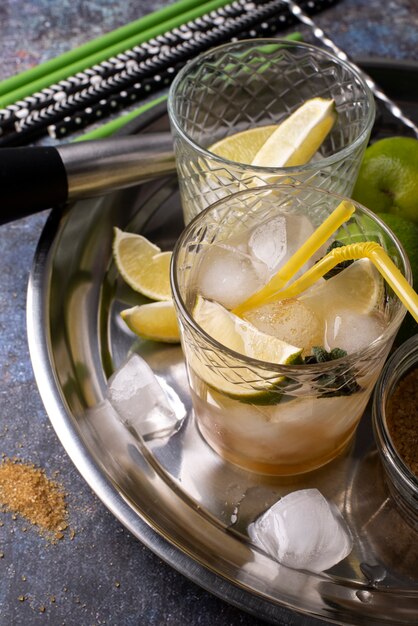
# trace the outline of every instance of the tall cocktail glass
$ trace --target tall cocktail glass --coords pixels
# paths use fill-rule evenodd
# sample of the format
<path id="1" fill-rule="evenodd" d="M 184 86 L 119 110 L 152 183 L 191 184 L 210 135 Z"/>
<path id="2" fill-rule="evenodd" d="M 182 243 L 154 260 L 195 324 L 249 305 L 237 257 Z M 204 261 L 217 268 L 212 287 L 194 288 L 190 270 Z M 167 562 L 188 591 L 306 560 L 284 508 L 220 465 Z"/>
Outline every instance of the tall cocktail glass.
<path id="1" fill-rule="evenodd" d="M 254 187 L 279 177 L 301 181 L 348 196 L 353 188 L 362 156 L 368 142 L 375 115 L 374 99 L 370 89 L 355 68 L 326 51 L 312 45 L 285 40 L 272 39 L 242 41 L 217 47 L 198 56 L 181 70 L 171 86 L 168 103 L 185 223 L 189 222 L 197 213 L 219 199 L 247 187 Z M 229 135 L 260 126 L 277 125 L 306 101 L 315 97 L 334 98 L 338 116 L 335 125 L 316 156 L 306 166 L 275 168 L 256 167 L 217 156 L 210 150 L 214 143 Z"/>
<path id="2" fill-rule="evenodd" d="M 272 475 L 294 475 L 318 468 L 336 457 L 352 439 L 405 312 L 404 307 L 376 271 L 371 283 L 374 295 L 361 294 L 360 285 L 346 285 L 351 290 L 345 310 L 337 307 L 323 327 L 326 333 L 317 340 L 327 344 L 327 349 L 342 347 L 347 353 L 327 362 L 283 364 L 267 362 L 239 353 L 215 339 L 196 322 L 196 302 L 203 297 L 204 302 L 223 301 L 225 308 L 231 309 L 265 283 L 293 247 L 300 245 L 299 236 L 307 237 L 341 203 L 341 197 L 321 189 L 298 184 L 266 186 L 239 192 L 219 201 L 195 217 L 178 240 L 173 256 L 171 275 L 174 302 L 177 310 L 195 415 L 202 436 L 222 457 L 249 470 Z M 353 202 L 356 209 L 350 220 L 341 226 L 335 236 L 344 243 L 373 240 L 379 242 L 410 283 L 410 266 L 400 243 L 384 223 L 367 209 Z M 307 302 L 307 312 L 291 314 L 292 345 L 302 345 L 311 320 L 329 315 L 334 303 L 332 297 L 321 314 Z M 269 251 L 279 259 L 269 263 Z M 360 307 L 357 298 L 365 298 Z M 287 230 L 280 235 L 284 223 Z"/>

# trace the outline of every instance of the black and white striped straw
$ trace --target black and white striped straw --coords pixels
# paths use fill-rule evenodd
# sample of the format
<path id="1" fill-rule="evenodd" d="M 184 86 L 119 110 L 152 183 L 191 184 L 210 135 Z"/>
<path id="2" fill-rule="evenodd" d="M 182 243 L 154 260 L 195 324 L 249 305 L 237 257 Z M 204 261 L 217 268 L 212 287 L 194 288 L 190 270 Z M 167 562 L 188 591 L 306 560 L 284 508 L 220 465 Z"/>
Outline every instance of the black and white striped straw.
<path id="1" fill-rule="evenodd" d="M 60 139 L 114 113 L 168 86 L 177 72 L 187 61 L 206 49 L 231 40 L 262 36 L 272 36 L 278 31 L 295 23 L 295 18 L 284 0 L 235 0 L 233 2 L 122 53 L 11 105 L 0 111 L 0 145 L 20 145 L 45 135 Z M 309 0 L 303 4 L 311 14 L 334 4 L 337 0 Z"/>

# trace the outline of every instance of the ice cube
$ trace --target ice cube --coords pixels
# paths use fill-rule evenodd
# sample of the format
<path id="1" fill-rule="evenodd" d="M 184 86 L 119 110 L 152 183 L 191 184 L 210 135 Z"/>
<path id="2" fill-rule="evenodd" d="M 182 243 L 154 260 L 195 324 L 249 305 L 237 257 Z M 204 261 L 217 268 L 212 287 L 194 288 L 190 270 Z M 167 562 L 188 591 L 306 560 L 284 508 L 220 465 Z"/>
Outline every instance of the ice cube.
<path id="1" fill-rule="evenodd" d="M 180 428 L 182 421 L 186 415 L 186 408 L 172 388 L 164 390 L 165 380 L 160 383 L 147 363 L 138 354 L 133 354 L 111 377 L 108 382 L 107 398 L 123 423 L 132 429 L 140 436 L 147 440 L 155 438 L 165 437 L 175 433 Z"/>
<path id="2" fill-rule="evenodd" d="M 310 354 L 312 346 L 319 345 L 323 345 L 324 339 L 324 326 L 317 315 L 311 308 L 300 301 L 295 299 L 286 299 L 288 300 L 275 301 L 249 311 L 243 317 L 250 322 L 262 332 L 278 337 L 281 340 L 303 349 L 303 354 Z"/>
<path id="3" fill-rule="evenodd" d="M 252 541 L 282 564 L 295 569 L 303 569 L 314 572 L 321 572 L 330 568 L 342 560 L 351 552 L 353 543 L 351 534 L 342 516 L 336 506 L 328 502 L 317 489 L 306 489 L 293 492 L 283 497 L 248 527 L 248 533 Z"/>
<path id="4" fill-rule="evenodd" d="M 253 293 L 262 287 L 266 279 L 267 273 L 267 268 L 265 264 L 253 259 L 247 254 L 236 248 L 225 244 L 214 244 L 203 257 L 199 270 L 198 281 L 198 290 L 204 298 L 216 301 L 229 309 L 239 304 L 245 300 Z"/>
<path id="5" fill-rule="evenodd" d="M 326 318 L 326 346 L 328 350 L 338 347 L 344 350 L 349 354 L 365 349 L 367 347 L 384 332 L 385 326 L 384 320 L 378 313 L 374 314 L 363 314 L 348 310 L 340 310 L 336 313 L 331 311 Z"/>
<path id="6" fill-rule="evenodd" d="M 250 236 L 248 245 L 250 253 L 254 259 L 261 260 L 268 266 L 269 272 L 269 277 L 275 273 L 300 247 L 314 231 L 314 227 L 310 221 L 306 216 L 302 215 L 287 213 L 282 214 L 262 223 L 253 230 Z M 296 276 L 297 276 L 310 266 L 323 254 L 322 250 L 313 256 L 309 263 L 304 266 Z"/>
<path id="7" fill-rule="evenodd" d="M 266 264 L 270 271 L 276 268 L 286 253 L 287 247 L 286 220 L 285 216 L 280 215 L 257 226 L 251 233 L 248 243 L 249 251 L 252 256 Z"/>

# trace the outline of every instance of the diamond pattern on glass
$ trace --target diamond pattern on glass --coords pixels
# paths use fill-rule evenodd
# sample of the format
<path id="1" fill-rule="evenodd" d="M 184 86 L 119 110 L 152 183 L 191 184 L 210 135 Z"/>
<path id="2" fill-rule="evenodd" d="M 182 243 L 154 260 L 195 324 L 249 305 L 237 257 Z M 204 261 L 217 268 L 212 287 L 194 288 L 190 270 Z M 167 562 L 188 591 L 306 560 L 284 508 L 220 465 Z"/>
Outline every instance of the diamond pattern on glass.
<path id="1" fill-rule="evenodd" d="M 243 188 L 266 183 L 267 176 L 261 171 L 224 161 L 206 150 L 219 139 L 236 132 L 259 126 L 278 123 L 308 99 L 315 97 L 334 98 L 339 115 L 334 129 L 321 148 L 322 157 L 330 157 L 345 148 L 352 147 L 331 162 L 321 163 L 321 157 L 292 174 L 296 179 L 346 195 L 351 192 L 371 128 L 371 96 L 355 73 L 328 54 L 316 48 L 295 43 L 273 45 L 252 41 L 219 48 L 205 55 L 202 62 L 192 62 L 182 81 L 176 83 L 172 98 L 173 115 L 183 132 L 179 135 L 174 127 L 176 157 L 186 224 L 202 210 L 217 200 Z M 363 134 L 362 141 L 356 140 Z"/>

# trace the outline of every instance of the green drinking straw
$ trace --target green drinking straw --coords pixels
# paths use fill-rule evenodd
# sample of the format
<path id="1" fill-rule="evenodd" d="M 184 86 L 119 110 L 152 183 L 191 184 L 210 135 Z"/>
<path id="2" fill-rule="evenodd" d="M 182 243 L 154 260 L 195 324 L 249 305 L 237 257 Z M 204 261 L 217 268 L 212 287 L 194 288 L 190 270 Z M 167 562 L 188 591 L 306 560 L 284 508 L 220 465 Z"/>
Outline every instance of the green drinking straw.
<path id="1" fill-rule="evenodd" d="M 111 136 L 121 129 L 127 124 L 140 115 L 144 113 L 153 107 L 167 100 L 167 95 L 162 95 L 149 102 L 144 104 L 128 113 L 120 116 L 102 125 L 95 129 L 76 138 L 73 142 L 102 139 Z"/>
<path id="2" fill-rule="evenodd" d="M 146 41 L 156 37 L 227 4 L 229 0 L 212 0 L 205 2 L 198 0 L 180 0 L 178 2 L 129 24 L 57 57 L 17 75 L 4 80 L 0 84 L 0 109 L 5 107 L 81 71 Z"/>
<path id="3" fill-rule="evenodd" d="M 179 1 L 160 10 L 146 15 L 141 18 L 94 39 L 72 50 L 70 50 L 54 58 L 0 82 L 0 97 L 24 85 L 49 74 L 83 58 L 149 28 L 153 27 L 166 20 L 176 16 L 189 9 L 199 5 L 199 0 L 179 0 Z"/>

